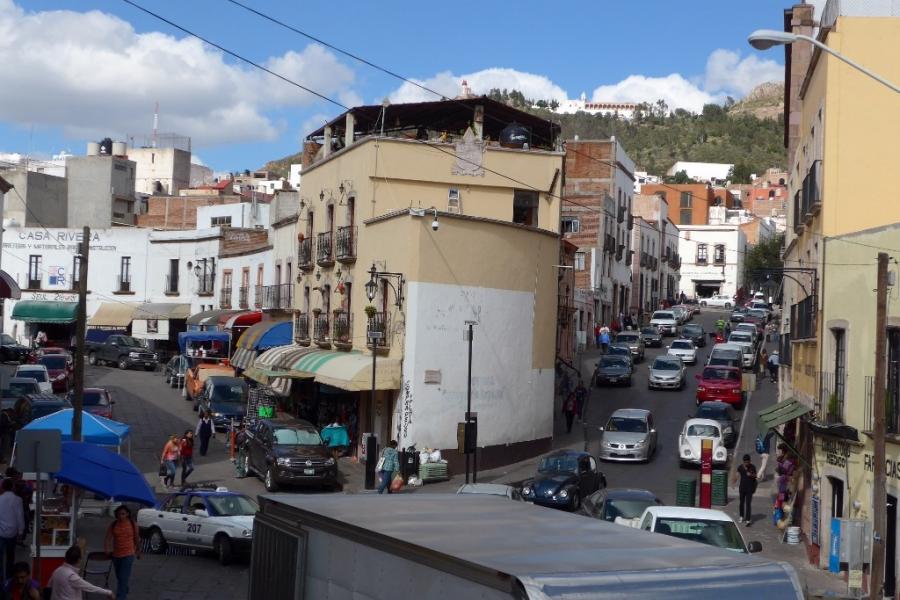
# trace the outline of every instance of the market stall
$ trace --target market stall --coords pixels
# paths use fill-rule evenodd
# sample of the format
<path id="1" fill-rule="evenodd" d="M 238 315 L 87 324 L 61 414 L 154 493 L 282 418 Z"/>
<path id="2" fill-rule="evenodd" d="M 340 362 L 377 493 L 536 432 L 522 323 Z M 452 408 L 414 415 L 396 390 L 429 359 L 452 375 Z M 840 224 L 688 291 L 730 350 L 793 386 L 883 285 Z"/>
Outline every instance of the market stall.
<path id="1" fill-rule="evenodd" d="M 87 443 L 113 448 L 120 454 L 124 443 L 128 442 L 127 454 L 130 455 L 130 427 L 125 424 L 98 416 L 85 411 L 82 415 L 82 440 Z M 72 422 L 74 414 L 74 409 L 65 409 L 36 419 L 26 425 L 22 430 L 59 430 L 63 441 L 72 441 Z"/>
<path id="2" fill-rule="evenodd" d="M 260 322 L 246 329 L 237 341 L 235 351 L 231 361 L 236 367 L 245 370 L 250 368 L 259 353 L 275 347 L 287 346 L 292 342 L 293 323 L 289 320 L 282 320 L 278 321 L 266 321 Z"/>
<path id="3" fill-rule="evenodd" d="M 67 348 L 73 345 L 75 330 L 75 323 L 77 316 L 77 302 L 50 301 L 44 300 L 20 300 L 15 303 L 12 310 L 11 319 L 25 322 L 27 328 L 23 338 L 30 345 L 36 334 L 40 331 L 46 334 L 48 341 L 47 345 L 56 345 Z"/>
<path id="4" fill-rule="evenodd" d="M 138 305 L 133 315 L 132 326 L 132 336 L 146 341 L 149 348 L 164 358 L 176 352 L 178 347 L 178 334 L 186 330 L 186 320 L 190 313 L 190 303 L 144 303 Z"/>
<path id="5" fill-rule="evenodd" d="M 178 338 L 179 350 L 183 355 L 210 358 L 226 359 L 230 356 L 231 336 L 228 332 L 210 330 L 206 331 L 195 331 L 180 332 Z"/>

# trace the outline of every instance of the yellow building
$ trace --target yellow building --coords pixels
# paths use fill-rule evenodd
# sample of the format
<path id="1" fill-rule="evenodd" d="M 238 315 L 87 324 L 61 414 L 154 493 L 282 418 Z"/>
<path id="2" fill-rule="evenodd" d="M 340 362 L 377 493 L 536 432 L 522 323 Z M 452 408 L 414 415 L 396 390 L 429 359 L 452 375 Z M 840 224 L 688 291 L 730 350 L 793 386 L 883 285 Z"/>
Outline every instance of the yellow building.
<path id="1" fill-rule="evenodd" d="M 866 379 L 874 373 L 875 249 L 859 244 L 893 234 L 878 227 L 900 222 L 900 204 L 891 200 L 900 124 L 895 117 L 898 95 L 842 62 L 802 41 L 788 47 L 786 65 L 786 144 L 788 148 L 789 186 L 781 347 L 781 400 L 798 400 L 813 409 L 807 427 L 798 428 L 796 441 L 802 455 L 814 465 L 801 483 L 802 525 L 824 565 L 828 563 L 831 517 L 871 518 L 870 478 L 865 478 L 865 452 L 871 452 L 868 438 L 856 432 L 865 430 Z M 830 2 L 818 8 L 811 4 L 796 5 L 785 13 L 785 31 L 815 36 L 827 46 L 891 81 L 900 82 L 900 20 L 870 3 Z M 883 245 L 899 248 L 898 242 Z"/>
<path id="2" fill-rule="evenodd" d="M 482 97 L 449 101 L 356 107 L 309 135 L 304 148 L 298 242 L 298 275 L 294 298 L 296 340 L 318 351 L 305 357 L 300 402 L 315 411 L 355 411 L 359 433 L 376 432 L 380 443 L 395 438 L 401 447 L 409 445 L 440 449 L 457 467 L 457 424 L 464 420 L 467 400 L 468 342 L 463 338 L 468 321 L 475 321 L 471 381 L 472 411 L 478 414 L 479 465 L 486 467 L 509 462 L 549 450 L 552 437 L 561 183 L 564 154 L 557 149 L 558 126 Z M 371 346 L 367 331 L 377 331 L 376 400 L 371 404 Z M 330 365 L 345 364 L 343 373 L 326 373 Z M 374 279 L 375 297 L 369 301 L 366 284 Z"/>

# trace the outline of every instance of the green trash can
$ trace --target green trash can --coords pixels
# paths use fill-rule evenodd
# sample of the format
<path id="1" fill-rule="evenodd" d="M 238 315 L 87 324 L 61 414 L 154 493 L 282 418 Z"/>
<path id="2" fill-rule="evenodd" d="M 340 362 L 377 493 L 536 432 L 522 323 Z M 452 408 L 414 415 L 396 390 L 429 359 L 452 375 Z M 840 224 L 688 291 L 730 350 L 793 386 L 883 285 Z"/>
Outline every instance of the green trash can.
<path id="1" fill-rule="evenodd" d="M 711 478 L 711 504 L 717 506 L 724 506 L 727 504 L 728 496 L 727 492 L 728 482 L 728 472 L 723 470 L 713 470 Z"/>
<path id="2" fill-rule="evenodd" d="M 687 506 L 691 507 L 695 506 L 695 502 L 697 486 L 697 478 L 680 478 L 677 480 L 676 497 L 676 506 Z"/>

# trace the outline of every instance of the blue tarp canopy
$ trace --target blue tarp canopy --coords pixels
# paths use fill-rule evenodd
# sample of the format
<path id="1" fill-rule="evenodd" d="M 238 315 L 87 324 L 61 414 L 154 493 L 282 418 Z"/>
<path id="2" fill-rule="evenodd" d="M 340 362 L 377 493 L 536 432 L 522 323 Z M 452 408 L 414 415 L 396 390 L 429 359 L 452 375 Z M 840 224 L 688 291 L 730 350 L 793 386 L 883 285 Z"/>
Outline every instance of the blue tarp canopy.
<path id="1" fill-rule="evenodd" d="M 194 331 L 180 332 L 178 338 L 179 347 L 182 354 L 186 353 L 186 349 L 188 345 L 206 342 L 219 342 L 229 344 L 231 338 L 230 333 L 221 331 Z"/>
<path id="2" fill-rule="evenodd" d="M 62 453 L 61 470 L 54 475 L 58 481 L 76 486 L 104 497 L 120 501 L 130 501 L 149 506 L 155 505 L 155 496 L 143 475 L 128 459 L 109 450 L 89 443 L 68 441 L 62 443 Z"/>
<path id="3" fill-rule="evenodd" d="M 82 414 L 82 438 L 84 442 L 104 446 L 119 447 L 130 434 L 130 429 L 128 425 L 89 413 L 85 410 Z M 72 424 L 74 409 L 68 408 L 33 420 L 22 429 L 29 430 L 59 430 L 63 441 L 70 441 L 72 437 Z"/>

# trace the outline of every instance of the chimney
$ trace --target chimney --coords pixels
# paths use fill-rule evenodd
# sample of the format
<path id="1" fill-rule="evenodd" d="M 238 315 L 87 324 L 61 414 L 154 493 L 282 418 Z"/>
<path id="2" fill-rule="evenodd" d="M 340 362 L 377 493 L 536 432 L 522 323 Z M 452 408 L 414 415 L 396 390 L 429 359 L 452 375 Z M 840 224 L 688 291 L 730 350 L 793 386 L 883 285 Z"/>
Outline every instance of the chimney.
<path id="1" fill-rule="evenodd" d="M 813 45 L 806 43 L 785 45 L 786 70 L 785 103 L 785 141 L 789 171 L 793 162 L 800 135 L 801 106 L 800 91 L 809 67 L 813 50 Z M 813 36 L 815 6 L 811 4 L 794 4 L 790 11 L 785 11 L 785 30 L 795 34 Z"/>
<path id="2" fill-rule="evenodd" d="M 322 146 L 313 140 L 308 140 L 304 142 L 303 151 L 301 159 L 301 164 L 304 169 L 313 163 L 317 154 Z"/>

